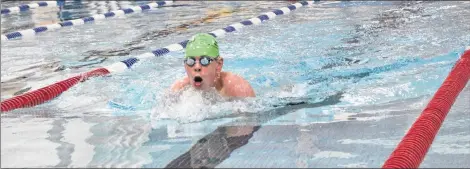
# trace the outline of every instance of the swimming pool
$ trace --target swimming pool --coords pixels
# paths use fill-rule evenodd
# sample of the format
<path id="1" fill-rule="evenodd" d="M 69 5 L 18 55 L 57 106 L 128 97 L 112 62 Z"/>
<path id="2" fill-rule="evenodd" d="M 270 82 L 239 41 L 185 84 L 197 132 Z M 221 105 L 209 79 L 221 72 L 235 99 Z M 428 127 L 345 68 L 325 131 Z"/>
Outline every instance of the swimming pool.
<path id="1" fill-rule="evenodd" d="M 243 101 L 210 103 L 214 98 L 188 92 L 183 95 L 185 102 L 165 106 L 164 93 L 172 83 L 183 76 L 182 52 L 174 52 L 147 62 L 138 62 L 131 70 L 110 76 L 94 78 L 77 85 L 50 102 L 31 108 L 19 109 L 2 115 L 2 167 L 169 167 L 180 166 L 241 167 L 377 167 L 381 165 L 425 106 L 469 43 L 470 35 L 469 14 L 470 2 L 340 2 L 342 3 L 301 8 L 292 13 L 253 27 L 247 27 L 218 40 L 225 61 L 224 69 L 240 74 L 249 80 L 259 97 Z M 37 35 L 33 38 L 2 43 L 2 95 L 2 100 L 23 89 L 33 90 L 90 69 L 109 64 L 183 40 L 198 32 L 208 32 L 280 7 L 287 6 L 291 2 L 196 2 L 176 1 L 174 5 L 147 12 L 76 27 L 65 28 Z M 426 157 L 420 167 L 468 167 L 469 140 L 470 89 L 467 84 L 454 105 Z M 88 2 L 67 2 L 66 15 L 57 16 L 57 11 L 42 9 L 43 14 L 37 14 L 33 11 L 18 15 L 2 16 L 2 33 L 18 29 L 21 25 L 40 24 L 51 20 L 55 22 L 83 17 L 108 10 L 105 5 Z M 221 10 L 233 11 L 213 20 L 166 34 L 161 32 Z M 127 5 L 145 4 L 149 1 L 137 1 Z M 9 2 L 4 5 L 16 6 L 18 2 Z M 25 78 L 9 80 L 22 74 Z"/>

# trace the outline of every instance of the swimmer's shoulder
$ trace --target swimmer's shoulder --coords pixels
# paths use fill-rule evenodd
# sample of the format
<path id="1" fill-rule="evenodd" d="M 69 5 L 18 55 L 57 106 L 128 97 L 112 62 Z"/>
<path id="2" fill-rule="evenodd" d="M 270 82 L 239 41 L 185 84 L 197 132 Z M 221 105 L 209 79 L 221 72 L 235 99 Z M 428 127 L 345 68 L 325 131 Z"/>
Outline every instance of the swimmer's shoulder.
<path id="1" fill-rule="evenodd" d="M 248 81 L 241 76 L 238 75 L 230 72 L 223 72 L 224 89 L 224 93 L 229 96 L 238 97 L 255 97 L 255 93 Z"/>
<path id="2" fill-rule="evenodd" d="M 177 80 L 173 85 L 172 84 L 171 91 L 176 92 L 180 91 L 182 89 L 187 86 L 190 82 L 189 83 L 189 78 L 187 77 L 182 78 L 184 79 Z"/>
<path id="3" fill-rule="evenodd" d="M 224 80 L 224 85 L 232 85 L 234 83 L 238 83 L 244 81 L 244 78 L 239 75 L 236 74 L 231 72 L 222 72 L 222 76 Z"/>

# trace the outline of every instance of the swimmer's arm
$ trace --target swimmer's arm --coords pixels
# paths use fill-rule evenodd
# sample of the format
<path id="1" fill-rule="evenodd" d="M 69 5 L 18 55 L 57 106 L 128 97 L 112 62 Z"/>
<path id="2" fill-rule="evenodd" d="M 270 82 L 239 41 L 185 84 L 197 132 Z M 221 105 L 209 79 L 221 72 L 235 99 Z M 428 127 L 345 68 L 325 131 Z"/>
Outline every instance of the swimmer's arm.
<path id="1" fill-rule="evenodd" d="M 171 90 L 173 92 L 178 92 L 182 89 L 189 84 L 189 79 L 190 78 L 186 77 L 182 79 L 177 81 L 172 85 Z"/>
<path id="2" fill-rule="evenodd" d="M 256 95 L 253 89 L 249 83 L 248 81 L 237 75 L 233 75 L 232 73 L 231 77 L 226 79 L 224 83 L 225 89 L 225 94 L 234 97 L 256 97 Z"/>

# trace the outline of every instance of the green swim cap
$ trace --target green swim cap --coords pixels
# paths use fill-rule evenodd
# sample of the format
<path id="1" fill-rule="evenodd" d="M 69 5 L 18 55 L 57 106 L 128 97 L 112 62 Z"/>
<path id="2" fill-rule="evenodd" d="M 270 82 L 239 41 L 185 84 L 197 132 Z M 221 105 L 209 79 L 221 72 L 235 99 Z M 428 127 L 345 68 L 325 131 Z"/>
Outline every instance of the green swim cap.
<path id="1" fill-rule="evenodd" d="M 185 53 L 185 57 L 190 57 L 201 56 L 205 55 L 210 57 L 215 58 L 219 56 L 219 52 L 218 45 L 216 40 L 212 35 L 205 33 L 200 33 L 195 35 L 188 41 L 188 42 L 186 46 Z"/>

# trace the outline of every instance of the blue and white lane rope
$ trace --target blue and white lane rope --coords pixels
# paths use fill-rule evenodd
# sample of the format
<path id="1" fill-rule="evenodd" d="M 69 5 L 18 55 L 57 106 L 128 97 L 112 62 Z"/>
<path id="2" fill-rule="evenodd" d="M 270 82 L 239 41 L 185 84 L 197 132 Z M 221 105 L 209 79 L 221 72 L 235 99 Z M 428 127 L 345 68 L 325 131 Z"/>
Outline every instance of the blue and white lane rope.
<path id="1" fill-rule="evenodd" d="M 173 1 L 161 1 L 157 2 L 150 3 L 145 5 L 137 6 L 130 8 L 118 10 L 113 11 L 102 14 L 93 15 L 93 16 L 63 22 L 54 24 L 50 24 L 45 26 L 36 27 L 32 29 L 29 29 L 1 35 L 1 41 L 5 41 L 19 38 L 36 36 L 35 35 L 38 33 L 55 30 L 64 27 L 80 25 L 87 23 L 93 23 L 91 22 L 110 18 L 116 16 L 120 16 L 132 13 L 139 13 L 143 11 L 152 9 L 157 8 L 160 6 L 169 5 L 173 3 Z"/>
<path id="2" fill-rule="evenodd" d="M 40 2 L 28 4 L 24 4 L 16 7 L 12 7 L 5 9 L 1 9 L 1 13 L 2 15 L 7 14 L 18 13 L 23 11 L 27 11 L 27 10 L 36 8 L 41 7 L 54 7 L 58 6 L 56 1 L 43 1 L 45 2 Z"/>
<path id="3" fill-rule="evenodd" d="M 234 31 L 241 30 L 244 26 L 257 25 L 267 20 L 272 19 L 279 15 L 288 14 L 292 11 L 298 8 L 305 6 L 314 4 L 317 0 L 313 1 L 307 1 L 309 2 L 304 1 L 300 2 L 278 9 L 263 14 L 257 17 L 252 18 L 244 21 L 232 24 L 224 28 L 215 30 L 209 33 L 210 34 L 215 37 L 222 37 L 226 34 Z M 131 68 L 133 64 L 134 64 L 140 60 L 144 60 L 144 59 L 156 56 L 162 56 L 170 52 L 177 51 L 184 49 L 186 45 L 189 40 L 186 40 L 181 42 L 169 45 L 165 47 L 133 57 L 104 67 L 106 69 L 110 72 L 110 74 L 122 72 L 128 68 Z M 327 2 L 322 4 L 340 3 L 340 1 L 336 1 L 334 2 Z"/>

